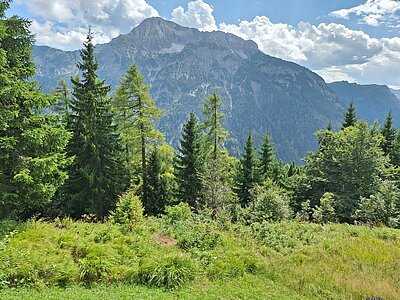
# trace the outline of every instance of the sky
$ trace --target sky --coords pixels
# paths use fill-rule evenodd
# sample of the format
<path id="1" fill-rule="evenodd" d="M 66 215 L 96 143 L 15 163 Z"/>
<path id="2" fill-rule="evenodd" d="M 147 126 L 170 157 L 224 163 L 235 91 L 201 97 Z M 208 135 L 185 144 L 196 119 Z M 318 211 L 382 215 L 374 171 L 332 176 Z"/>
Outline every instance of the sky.
<path id="1" fill-rule="evenodd" d="M 256 42 L 260 50 L 269 55 L 292 61 L 311 69 L 329 82 L 341 80 L 363 84 L 385 84 L 395 88 L 400 88 L 400 0 L 190 0 L 14 0 L 7 15 L 15 14 L 32 20 L 31 31 L 36 34 L 37 45 L 45 45 L 64 50 L 73 50 L 81 48 L 89 26 L 94 29 L 96 43 L 105 43 L 121 34 L 127 33 L 146 18 L 157 16 L 170 20 L 184 26 L 196 28 L 202 31 L 211 31 L 218 30 L 231 33 Z"/>

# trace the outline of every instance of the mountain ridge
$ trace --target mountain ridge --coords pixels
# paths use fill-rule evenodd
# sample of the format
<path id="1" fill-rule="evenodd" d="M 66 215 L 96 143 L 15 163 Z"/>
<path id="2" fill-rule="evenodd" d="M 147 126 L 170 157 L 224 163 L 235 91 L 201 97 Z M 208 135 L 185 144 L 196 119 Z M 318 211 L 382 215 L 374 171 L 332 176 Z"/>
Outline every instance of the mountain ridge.
<path id="1" fill-rule="evenodd" d="M 377 120 L 381 125 L 384 121 L 390 110 L 392 112 L 394 125 L 400 127 L 400 100 L 391 90 L 388 86 L 375 84 L 364 84 L 350 83 L 346 81 L 341 81 L 330 83 L 327 85 L 335 92 L 345 105 L 349 105 L 353 100 L 358 116 L 366 120 L 370 124 Z"/>
<path id="2" fill-rule="evenodd" d="M 189 112 L 194 111 L 201 119 L 201 103 L 208 93 L 216 92 L 221 94 L 225 116 L 225 126 L 232 136 L 226 144 L 235 156 L 241 151 L 247 134 L 251 131 L 257 144 L 262 140 L 262 136 L 269 132 L 273 138 L 278 156 L 286 162 L 293 161 L 299 162 L 308 152 L 316 148 L 317 143 L 313 133 L 327 125 L 331 120 L 337 127 L 344 111 L 344 105 L 319 75 L 300 65 L 267 55 L 260 51 L 255 42 L 244 40 L 234 35 L 217 31 L 213 32 L 201 32 L 196 29 L 184 27 L 160 18 L 148 18 L 130 32 L 115 38 L 107 44 L 97 45 L 95 52 L 100 66 L 98 72 L 99 76 L 115 87 L 130 65 L 135 62 L 151 87 L 150 92 L 158 105 L 165 110 L 165 114 L 158 124 L 158 128 L 166 133 L 167 141 L 174 145 L 178 143 L 181 125 L 186 119 Z M 80 59 L 78 51 L 66 52 L 38 46 L 34 48 L 34 60 L 38 67 L 38 74 L 35 78 L 48 92 L 61 79 L 67 79 L 79 73 L 76 64 Z"/>

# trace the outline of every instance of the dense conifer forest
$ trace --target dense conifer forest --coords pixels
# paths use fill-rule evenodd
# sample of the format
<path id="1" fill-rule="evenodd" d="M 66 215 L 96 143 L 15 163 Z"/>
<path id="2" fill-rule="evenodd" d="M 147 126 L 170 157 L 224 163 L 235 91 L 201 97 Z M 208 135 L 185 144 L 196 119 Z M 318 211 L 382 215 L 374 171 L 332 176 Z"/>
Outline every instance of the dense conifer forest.
<path id="1" fill-rule="evenodd" d="M 274 143 L 267 131 L 260 149 L 255 149 L 251 130 L 239 157 L 232 156 L 225 146 L 229 133 L 224 127 L 224 115 L 221 111 L 221 96 L 212 92 L 203 102 L 203 115 L 190 113 L 182 126 L 179 146 L 175 150 L 155 126 L 164 113 L 149 93 L 149 86 L 134 63 L 114 89 L 98 76 L 99 65 L 94 54 L 93 33 L 89 31 L 77 65 L 82 73 L 69 82 L 61 81 L 51 94 L 44 94 L 35 82 L 30 80 L 36 71 L 31 57 L 34 38 L 29 30 L 30 22 L 20 17 L 5 17 L 11 1 L 0 1 L 0 201 L 0 295 L 3 287 L 20 287 L 70 286 L 81 283 L 86 284 L 131 283 L 132 293 L 153 293 L 145 287 L 165 288 L 148 297 L 167 299 L 174 296 L 171 291 L 195 281 L 194 291 L 207 277 L 209 296 L 223 287 L 219 280 L 230 278 L 226 297 L 239 299 L 235 286 L 252 294 L 242 296 L 247 299 L 260 299 L 267 296 L 253 286 L 260 285 L 261 275 L 266 277 L 270 290 L 274 282 L 279 282 L 281 289 L 274 299 L 343 299 L 351 295 L 360 299 L 377 291 L 390 300 L 400 295 L 399 266 L 394 259 L 399 253 L 400 232 L 386 227 L 400 228 L 400 130 L 394 127 L 391 111 L 383 124 L 368 124 L 357 117 L 357 107 L 350 103 L 340 128 L 334 128 L 329 124 L 315 134 L 319 147 L 305 157 L 303 165 L 285 164 L 274 155 Z M 318 280 L 318 271 L 347 273 L 334 265 L 328 270 L 315 263 L 318 256 L 327 264 L 339 257 L 349 260 L 341 267 L 351 264 L 352 255 L 345 251 L 355 248 L 355 238 L 376 256 L 380 247 L 385 247 L 389 254 L 378 268 L 370 259 L 361 269 L 376 270 L 376 278 L 351 269 L 350 273 L 371 283 L 371 289 L 339 279 Z M 310 259 L 303 284 L 295 279 Z M 23 265 L 23 257 L 30 257 L 34 252 L 31 265 Z M 72 255 L 70 261 L 65 257 L 58 261 L 58 254 L 64 252 Z M 181 289 L 182 297 L 191 298 L 190 293 Z M 385 283 L 380 287 L 375 281 L 378 277 Z M 48 263 L 41 260 L 40 255 L 47 255 Z M 238 277 L 249 282 L 248 288 Z"/>

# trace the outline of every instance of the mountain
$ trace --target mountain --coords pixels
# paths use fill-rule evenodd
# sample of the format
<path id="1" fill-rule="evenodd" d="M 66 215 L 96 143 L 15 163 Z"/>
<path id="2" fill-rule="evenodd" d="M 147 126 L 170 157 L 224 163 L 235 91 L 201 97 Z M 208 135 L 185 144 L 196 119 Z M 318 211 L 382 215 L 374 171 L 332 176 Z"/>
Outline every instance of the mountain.
<path id="1" fill-rule="evenodd" d="M 231 135 L 227 145 L 233 154 L 237 154 L 242 148 L 247 135 L 251 130 L 258 144 L 267 131 L 272 135 L 278 156 L 285 161 L 299 161 L 309 151 L 316 148 L 316 140 L 312 133 L 324 127 L 331 121 L 338 126 L 344 111 L 343 104 L 320 76 L 297 64 L 269 56 L 261 52 L 253 41 L 246 41 L 234 35 L 221 32 L 201 32 L 195 29 L 184 27 L 157 17 L 145 20 L 129 33 L 118 37 L 106 44 L 98 45 L 95 52 L 100 65 L 99 76 L 115 87 L 121 77 L 132 63 L 136 63 L 151 87 L 151 93 L 157 104 L 166 111 L 157 127 L 166 133 L 167 141 L 174 145 L 178 143 L 181 125 L 188 116 L 189 111 L 194 111 L 201 117 L 201 102 L 209 93 L 218 92 L 222 97 L 225 126 Z M 48 91 L 62 78 L 67 80 L 79 72 L 75 65 L 79 60 L 79 51 L 67 52 L 40 46 L 36 46 L 33 56 L 39 71 L 35 79 Z"/>
<path id="2" fill-rule="evenodd" d="M 390 90 L 396 97 L 400 99 L 400 90 L 394 89 L 390 89 Z"/>
<path id="3" fill-rule="evenodd" d="M 362 85 L 345 81 L 335 82 L 328 84 L 328 85 L 339 97 L 346 105 L 349 105 L 352 99 L 356 108 L 357 115 L 371 123 L 377 120 L 381 125 L 385 120 L 387 114 L 392 110 L 394 124 L 400 127 L 400 101 L 386 85 L 377 85 L 373 84 L 369 85 Z"/>

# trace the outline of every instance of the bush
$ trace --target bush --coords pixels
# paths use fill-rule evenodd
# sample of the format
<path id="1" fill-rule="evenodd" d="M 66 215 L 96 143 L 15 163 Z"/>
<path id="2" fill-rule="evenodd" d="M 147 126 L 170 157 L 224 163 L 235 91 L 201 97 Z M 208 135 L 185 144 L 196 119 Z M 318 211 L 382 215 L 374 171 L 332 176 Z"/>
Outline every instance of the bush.
<path id="1" fill-rule="evenodd" d="M 201 216 L 193 215 L 188 204 L 186 203 L 181 203 L 175 206 L 170 206 L 166 208 L 166 214 L 164 217 L 164 231 L 169 235 L 176 239 L 178 245 L 181 249 L 188 250 L 195 248 L 203 251 L 212 249 L 217 245 L 219 234 L 212 230 L 210 223 L 209 225 L 210 220 L 204 220 Z"/>
<path id="2" fill-rule="evenodd" d="M 166 220 L 168 224 L 174 224 L 180 221 L 183 221 L 192 220 L 193 216 L 190 207 L 187 203 L 182 202 L 177 205 L 173 206 L 167 206 L 165 210 L 166 211 L 165 220 Z"/>
<path id="3" fill-rule="evenodd" d="M 182 254 L 167 254 L 160 257 L 152 257 L 142 258 L 139 263 L 138 282 L 146 285 L 158 287 L 162 287 L 170 289 L 175 289 L 194 279 L 195 270 L 190 257 Z"/>
<path id="4" fill-rule="evenodd" d="M 315 207 L 313 210 L 313 214 L 312 215 L 314 220 L 319 223 L 323 223 L 334 222 L 336 218 L 335 211 L 333 205 L 334 199 L 334 195 L 333 193 L 329 193 L 327 192 L 321 197 L 320 201 L 320 205 Z"/>
<path id="5" fill-rule="evenodd" d="M 360 198 L 359 205 L 353 216 L 356 222 L 367 224 L 372 226 L 383 225 L 389 226 L 397 228 L 400 227 L 400 191 L 393 183 L 387 182 L 383 182 L 376 193 L 367 198 L 363 197 Z"/>
<path id="6" fill-rule="evenodd" d="M 289 206 L 289 198 L 285 192 L 273 183 L 269 183 L 265 186 L 257 187 L 254 191 L 255 197 L 250 203 L 248 208 L 251 214 L 252 222 L 261 222 L 265 220 L 276 221 L 280 221 L 289 218 L 291 214 L 291 210 Z"/>
<path id="7" fill-rule="evenodd" d="M 212 230 L 209 224 L 199 224 L 192 222 L 185 221 L 187 222 L 182 222 L 171 230 L 168 232 L 178 241 L 178 245 L 181 249 L 188 250 L 196 248 L 202 251 L 205 251 L 213 249 L 217 246 L 219 237 L 219 233 L 212 231 Z"/>
<path id="8" fill-rule="evenodd" d="M 134 190 L 129 190 L 123 194 L 119 197 L 119 201 L 117 202 L 115 211 L 112 211 L 110 215 L 110 221 L 116 223 L 125 225 L 131 230 L 136 226 L 143 221 L 143 215 L 144 209 L 141 201 Z"/>
<path id="9" fill-rule="evenodd" d="M 300 221 L 301 222 L 306 222 L 310 221 L 310 216 L 312 212 L 312 210 L 310 204 L 310 200 L 308 200 L 301 203 L 301 209 L 296 215 L 296 220 Z"/>

